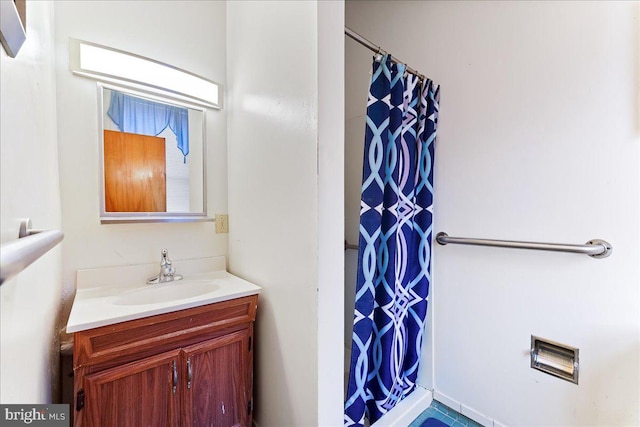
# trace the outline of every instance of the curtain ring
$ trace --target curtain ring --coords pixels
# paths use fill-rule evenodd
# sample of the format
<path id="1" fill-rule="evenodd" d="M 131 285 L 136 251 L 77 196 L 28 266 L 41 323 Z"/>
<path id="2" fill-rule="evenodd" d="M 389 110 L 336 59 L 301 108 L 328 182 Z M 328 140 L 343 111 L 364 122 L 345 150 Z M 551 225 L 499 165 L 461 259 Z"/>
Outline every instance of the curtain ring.
<path id="1" fill-rule="evenodd" d="M 374 57 L 376 60 L 377 61 L 381 61 L 385 53 L 379 45 L 377 48 L 377 50 L 374 56 Z"/>

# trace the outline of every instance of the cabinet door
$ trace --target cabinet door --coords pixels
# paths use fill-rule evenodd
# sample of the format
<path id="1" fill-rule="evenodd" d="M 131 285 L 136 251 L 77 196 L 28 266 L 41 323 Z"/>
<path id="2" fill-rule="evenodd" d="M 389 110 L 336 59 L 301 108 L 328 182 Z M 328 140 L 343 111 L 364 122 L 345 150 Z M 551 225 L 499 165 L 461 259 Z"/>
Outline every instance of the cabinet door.
<path id="1" fill-rule="evenodd" d="M 87 374 L 83 382 L 86 404 L 79 414 L 84 420 L 83 426 L 106 427 L 158 427 L 179 425 L 180 401 L 180 364 L 179 349 L 88 375 Z"/>
<path id="2" fill-rule="evenodd" d="M 198 427 L 205 426 L 226 427 L 237 426 L 250 427 L 252 362 L 250 342 L 251 330 L 246 329 L 182 349 L 186 376 L 183 382 L 183 391 L 184 395 L 183 408 L 184 415 L 183 427 Z"/>

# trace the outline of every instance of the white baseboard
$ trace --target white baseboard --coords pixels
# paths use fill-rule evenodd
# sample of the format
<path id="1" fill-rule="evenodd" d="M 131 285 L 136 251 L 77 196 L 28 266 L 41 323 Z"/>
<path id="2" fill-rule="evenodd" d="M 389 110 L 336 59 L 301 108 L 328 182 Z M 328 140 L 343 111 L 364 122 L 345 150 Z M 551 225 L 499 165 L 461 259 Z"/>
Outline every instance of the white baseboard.
<path id="1" fill-rule="evenodd" d="M 431 405 L 433 399 L 431 391 L 418 386 L 413 392 L 377 421 L 370 427 L 406 427 Z"/>

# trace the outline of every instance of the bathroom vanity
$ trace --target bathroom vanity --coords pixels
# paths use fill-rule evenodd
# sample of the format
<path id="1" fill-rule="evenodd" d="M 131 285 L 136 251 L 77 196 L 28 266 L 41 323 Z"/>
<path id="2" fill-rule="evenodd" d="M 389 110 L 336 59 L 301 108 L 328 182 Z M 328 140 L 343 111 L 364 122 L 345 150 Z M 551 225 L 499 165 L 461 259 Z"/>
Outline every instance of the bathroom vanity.
<path id="1" fill-rule="evenodd" d="M 78 290 L 67 328 L 74 336 L 74 426 L 114 426 L 252 426 L 253 328 L 257 306 L 259 287 L 223 271 L 185 275 L 185 280 L 162 285 L 126 286 L 95 286 L 95 282 L 112 283 L 107 275 L 90 270 L 92 286 L 82 287 L 81 283 L 86 281 L 78 271 Z"/>

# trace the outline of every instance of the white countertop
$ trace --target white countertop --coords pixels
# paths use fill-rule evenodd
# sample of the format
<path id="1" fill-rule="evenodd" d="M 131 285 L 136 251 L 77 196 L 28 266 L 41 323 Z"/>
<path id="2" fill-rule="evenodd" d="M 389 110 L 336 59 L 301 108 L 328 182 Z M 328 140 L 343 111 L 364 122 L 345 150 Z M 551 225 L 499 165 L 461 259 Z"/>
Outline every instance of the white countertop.
<path id="1" fill-rule="evenodd" d="M 202 272 L 203 269 L 224 267 L 224 257 L 197 260 L 175 261 L 176 272 L 184 276 L 183 280 L 151 285 L 146 285 L 146 278 L 153 276 L 159 269 L 159 264 L 147 264 L 135 266 L 113 267 L 77 271 L 77 290 L 67 325 L 67 332 L 71 333 L 98 327 L 223 301 L 259 293 L 261 288 L 222 269 Z"/>

